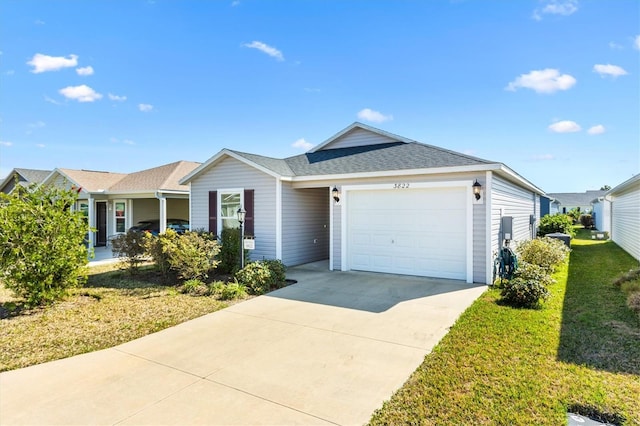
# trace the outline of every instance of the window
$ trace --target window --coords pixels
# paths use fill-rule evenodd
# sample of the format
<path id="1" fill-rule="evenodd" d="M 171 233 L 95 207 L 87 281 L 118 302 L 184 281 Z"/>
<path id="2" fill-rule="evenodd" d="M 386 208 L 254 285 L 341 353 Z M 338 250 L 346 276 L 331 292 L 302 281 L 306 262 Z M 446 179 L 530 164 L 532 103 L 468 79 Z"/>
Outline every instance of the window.
<path id="1" fill-rule="evenodd" d="M 82 214 L 83 215 L 83 219 L 88 223 L 88 217 L 89 211 L 88 213 L 89 207 L 89 206 L 87 202 L 81 201 L 83 202 L 79 202 L 79 210 Z"/>
<path id="2" fill-rule="evenodd" d="M 222 227 L 222 229 L 233 228 L 239 228 L 239 223 L 237 219 L 237 212 L 241 205 L 241 192 L 220 192 L 220 216 Z"/>
<path id="3" fill-rule="evenodd" d="M 126 232 L 126 201 L 114 201 L 115 217 L 115 233 L 121 233 Z"/>

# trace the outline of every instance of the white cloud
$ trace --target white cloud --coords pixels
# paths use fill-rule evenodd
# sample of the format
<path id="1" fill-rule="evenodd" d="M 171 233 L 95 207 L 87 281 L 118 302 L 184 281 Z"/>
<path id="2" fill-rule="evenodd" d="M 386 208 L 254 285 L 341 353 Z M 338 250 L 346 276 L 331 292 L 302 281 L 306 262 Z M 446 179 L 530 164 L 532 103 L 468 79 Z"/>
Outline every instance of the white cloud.
<path id="1" fill-rule="evenodd" d="M 310 149 L 314 146 L 312 143 L 308 142 L 303 138 L 301 138 L 297 140 L 291 145 L 292 147 L 302 149 L 306 151 Z"/>
<path id="2" fill-rule="evenodd" d="M 562 120 L 564 121 L 559 121 L 548 126 L 549 130 L 556 133 L 571 133 L 578 132 L 582 129 L 576 122 L 568 120 Z"/>
<path id="3" fill-rule="evenodd" d="M 608 44 L 611 49 L 620 50 L 622 50 L 624 47 L 621 45 L 617 43 L 613 42 L 609 42 L 609 44 Z"/>
<path id="4" fill-rule="evenodd" d="M 547 68 L 543 70 L 534 70 L 527 74 L 522 74 L 513 81 L 508 84 L 505 90 L 514 91 L 520 88 L 527 88 L 533 90 L 538 93 L 553 93 L 559 90 L 567 90 L 576 84 L 576 79 L 572 76 L 568 74 L 560 74 L 559 70 Z"/>
<path id="5" fill-rule="evenodd" d="M 93 102 L 102 98 L 104 96 L 101 94 L 96 92 L 90 87 L 86 85 L 80 85 L 78 86 L 69 86 L 65 88 L 59 90 L 59 93 L 69 99 L 77 100 L 79 102 Z"/>
<path id="6" fill-rule="evenodd" d="M 45 25 L 45 22 L 43 20 L 37 19 L 34 23 L 37 25 Z"/>
<path id="7" fill-rule="evenodd" d="M 0 146 L 2 146 L 9 147 L 13 145 L 13 143 L 8 141 L 0 141 Z"/>
<path id="8" fill-rule="evenodd" d="M 553 160 L 556 158 L 551 154 L 539 154 L 541 155 L 536 155 L 531 158 L 535 161 L 548 161 Z"/>
<path id="9" fill-rule="evenodd" d="M 595 135 L 602 134 L 606 132 L 606 128 L 602 125 L 597 125 L 590 127 L 587 132 L 587 133 L 591 135 Z"/>
<path id="10" fill-rule="evenodd" d="M 27 64 L 34 67 L 31 71 L 33 73 L 39 73 L 51 71 L 57 71 L 64 68 L 73 67 L 77 66 L 77 60 L 78 56 L 72 54 L 67 57 L 55 57 L 37 53 L 33 57 Z"/>
<path id="11" fill-rule="evenodd" d="M 138 107 L 141 112 L 149 112 L 153 109 L 153 105 L 140 103 L 142 104 L 138 104 Z"/>
<path id="12" fill-rule="evenodd" d="M 373 122 L 380 123 L 394 119 L 392 115 L 385 115 L 380 112 L 366 108 L 357 113 L 357 117 L 362 120 Z"/>
<path id="13" fill-rule="evenodd" d="M 45 148 L 46 145 L 44 144 L 36 144 L 36 147 L 41 148 Z"/>
<path id="14" fill-rule="evenodd" d="M 534 10 L 533 15 L 533 19 L 537 20 L 541 20 L 543 14 L 557 15 L 568 16 L 574 13 L 578 10 L 578 0 L 547 0 L 542 8 L 538 8 Z"/>
<path id="15" fill-rule="evenodd" d="M 305 87 L 304 90 L 305 92 L 312 93 L 320 93 L 322 90 L 319 88 L 315 88 Z"/>
<path id="16" fill-rule="evenodd" d="M 135 145 L 135 142 L 131 140 L 127 139 L 125 139 L 121 142 L 128 145 Z"/>
<path id="17" fill-rule="evenodd" d="M 257 49 L 265 53 L 270 56 L 275 58 L 279 61 L 284 61 L 284 57 L 281 51 L 276 48 L 259 41 L 252 41 L 254 42 L 243 44 L 244 48 L 245 47 Z"/>
<path id="18" fill-rule="evenodd" d="M 92 75 L 94 74 L 94 70 L 91 65 L 86 67 L 84 67 L 76 68 L 76 70 L 77 74 L 81 76 L 87 76 Z"/>
<path id="19" fill-rule="evenodd" d="M 601 64 L 597 64 L 593 66 L 593 71 L 599 74 L 604 77 L 608 75 L 614 78 L 624 75 L 628 74 L 626 70 L 619 66 L 615 65 L 607 64 L 608 65 Z"/>
<path id="20" fill-rule="evenodd" d="M 121 101 L 126 101 L 127 97 L 125 96 L 121 96 L 110 93 L 109 92 L 108 97 L 109 99 L 113 101 L 118 101 L 123 102 Z"/>
<path id="21" fill-rule="evenodd" d="M 637 35 L 634 39 L 633 46 L 634 44 L 635 49 L 636 49 L 640 50 L 640 35 Z"/>
<path id="22" fill-rule="evenodd" d="M 61 105 L 63 104 L 53 99 L 46 95 L 44 95 L 44 97 L 45 101 L 56 105 Z"/>

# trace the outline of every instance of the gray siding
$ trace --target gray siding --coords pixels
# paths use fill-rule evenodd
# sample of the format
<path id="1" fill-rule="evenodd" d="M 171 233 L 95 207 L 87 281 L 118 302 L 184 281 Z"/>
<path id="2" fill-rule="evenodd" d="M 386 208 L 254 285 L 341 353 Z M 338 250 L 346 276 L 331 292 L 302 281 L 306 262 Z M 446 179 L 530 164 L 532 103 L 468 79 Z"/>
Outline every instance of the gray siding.
<path id="1" fill-rule="evenodd" d="M 612 240 L 636 259 L 640 261 L 640 180 L 636 186 L 628 191 L 612 196 L 611 209 L 611 234 Z"/>
<path id="2" fill-rule="evenodd" d="M 346 148 L 358 146 L 373 145 L 397 142 L 397 140 L 366 130 L 357 128 L 348 133 L 332 143 L 327 148 L 329 149 Z"/>
<path id="3" fill-rule="evenodd" d="M 276 259 L 276 179 L 233 158 L 227 157 L 191 182 L 191 229 L 209 229 L 208 218 L 208 203 L 209 191 L 218 191 L 222 189 L 255 189 L 254 210 L 255 208 L 254 228 L 256 249 L 249 252 L 252 260 L 259 260 L 264 258 L 271 259 Z"/>
<path id="4" fill-rule="evenodd" d="M 329 188 L 293 189 L 291 184 L 285 182 L 282 186 L 282 261 L 288 266 L 292 266 L 327 259 L 329 255 L 329 231 L 330 227 L 329 218 Z"/>
<path id="5" fill-rule="evenodd" d="M 513 248 L 520 241 L 531 239 L 530 215 L 536 214 L 535 199 L 535 194 L 508 181 L 494 174 L 492 179 L 491 202 L 491 247 L 492 253 L 498 250 L 499 246 L 499 237 L 501 216 L 513 216 L 513 237 L 511 245 Z"/>
<path id="6" fill-rule="evenodd" d="M 474 204 L 473 207 L 473 281 L 477 283 L 486 283 L 486 249 L 486 208 L 484 203 L 482 204 Z M 477 180 L 484 185 L 486 184 L 479 179 Z"/>

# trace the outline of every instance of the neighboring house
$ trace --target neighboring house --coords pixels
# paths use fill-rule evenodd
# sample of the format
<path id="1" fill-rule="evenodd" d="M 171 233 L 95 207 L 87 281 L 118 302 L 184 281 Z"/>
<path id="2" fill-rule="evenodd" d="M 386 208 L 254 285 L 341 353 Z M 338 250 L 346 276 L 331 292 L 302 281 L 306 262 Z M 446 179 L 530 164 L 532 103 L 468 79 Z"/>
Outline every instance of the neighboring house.
<path id="1" fill-rule="evenodd" d="M 16 182 L 16 178 L 19 185 L 26 187 L 32 184 L 39 184 L 44 181 L 51 172 L 50 170 L 40 170 L 34 169 L 14 168 L 0 184 L 0 192 L 10 194 L 14 190 Z"/>
<path id="2" fill-rule="evenodd" d="M 535 220 L 539 218 L 541 190 L 501 163 L 481 159 L 418 142 L 359 123 L 354 123 L 305 154 L 280 159 L 223 149 L 180 181 L 191 186 L 190 219 L 192 228 L 204 228 L 216 233 L 239 225 L 235 214 L 241 206 L 247 211 L 245 233 L 255 237 L 251 259 L 279 259 L 289 266 L 328 259 L 330 270 L 358 270 L 446 278 L 482 283 L 491 283 L 494 254 L 501 244 L 501 216 L 513 216 L 512 240 L 517 241 L 528 239 L 535 235 Z M 474 196 L 473 185 L 476 181 L 483 186 L 479 199 Z"/>
<path id="3" fill-rule="evenodd" d="M 189 187 L 179 183 L 179 179 L 194 170 L 200 163 L 180 161 L 173 163 L 129 174 L 57 168 L 42 183 L 77 189 L 79 196 L 77 208 L 86 213 L 90 226 L 97 229 L 89 243 L 93 246 L 103 246 L 107 244 L 110 237 L 124 232 L 141 220 L 160 219 L 160 232 L 165 232 L 168 218 L 189 220 Z"/>
<path id="4" fill-rule="evenodd" d="M 592 201 L 596 198 L 604 195 L 607 192 L 604 190 L 588 190 L 583 193 L 549 193 L 545 195 L 551 199 L 550 206 L 550 214 L 556 214 L 560 213 L 565 214 L 576 208 L 581 212 L 589 212 L 592 207 Z"/>
<path id="5" fill-rule="evenodd" d="M 598 230 L 609 232 L 612 240 L 635 258 L 640 261 L 640 174 L 639 174 L 608 191 L 604 196 L 593 200 L 594 211 L 596 216 L 596 226 Z"/>

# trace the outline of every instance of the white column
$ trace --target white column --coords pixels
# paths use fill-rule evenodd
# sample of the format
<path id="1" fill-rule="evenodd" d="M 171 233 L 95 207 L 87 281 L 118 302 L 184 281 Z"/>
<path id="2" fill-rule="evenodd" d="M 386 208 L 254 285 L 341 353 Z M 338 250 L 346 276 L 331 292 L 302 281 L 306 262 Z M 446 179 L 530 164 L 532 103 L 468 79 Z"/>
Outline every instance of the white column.
<path id="1" fill-rule="evenodd" d="M 96 229 L 96 215 L 95 200 L 90 194 L 88 197 L 88 224 L 91 229 Z M 89 231 L 89 244 L 88 248 L 90 252 L 94 248 L 95 244 L 96 235 L 96 231 Z"/>
<path id="2" fill-rule="evenodd" d="M 159 200 L 159 209 L 160 213 L 159 217 L 160 225 L 159 231 L 161 234 L 165 232 L 167 228 L 167 201 L 165 196 L 158 194 L 157 195 L 157 196 Z"/>

